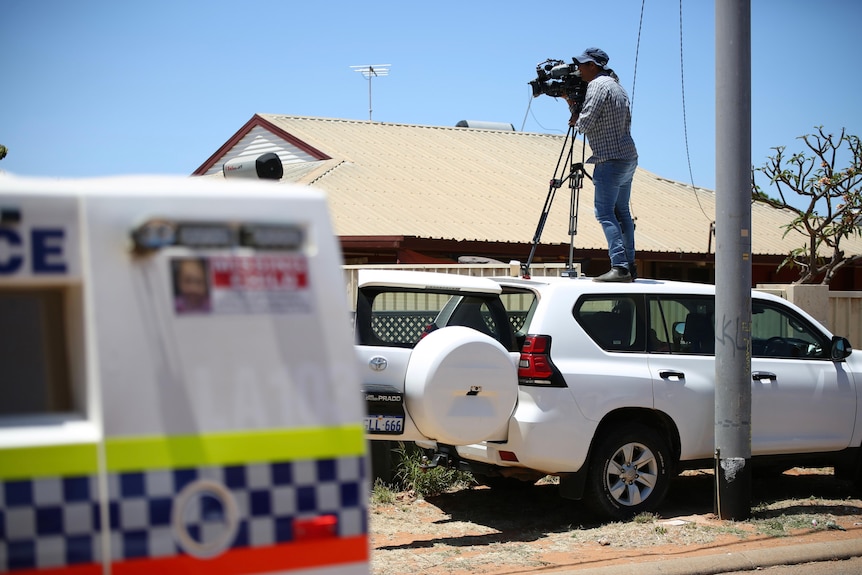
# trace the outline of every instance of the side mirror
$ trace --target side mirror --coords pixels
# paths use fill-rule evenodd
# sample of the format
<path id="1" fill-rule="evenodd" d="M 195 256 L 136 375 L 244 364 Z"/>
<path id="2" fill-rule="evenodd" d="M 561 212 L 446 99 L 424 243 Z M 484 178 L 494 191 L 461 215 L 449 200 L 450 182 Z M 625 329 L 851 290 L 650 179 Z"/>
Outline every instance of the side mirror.
<path id="1" fill-rule="evenodd" d="M 850 343 L 846 338 L 838 336 L 833 336 L 831 345 L 830 356 L 833 361 L 842 361 L 852 353 L 852 347 Z"/>

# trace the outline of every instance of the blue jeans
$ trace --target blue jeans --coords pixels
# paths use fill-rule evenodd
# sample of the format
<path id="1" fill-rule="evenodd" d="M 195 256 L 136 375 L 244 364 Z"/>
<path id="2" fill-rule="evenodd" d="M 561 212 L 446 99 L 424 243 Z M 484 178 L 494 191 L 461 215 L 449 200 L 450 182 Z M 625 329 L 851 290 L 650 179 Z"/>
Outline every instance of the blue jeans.
<path id="1" fill-rule="evenodd" d="M 595 217 L 602 227 L 607 240 L 611 266 L 618 266 L 630 269 L 635 260 L 634 224 L 629 207 L 632 181 L 637 165 L 637 159 L 633 160 L 609 160 L 596 164 L 593 174 L 593 180 L 595 191 Z"/>

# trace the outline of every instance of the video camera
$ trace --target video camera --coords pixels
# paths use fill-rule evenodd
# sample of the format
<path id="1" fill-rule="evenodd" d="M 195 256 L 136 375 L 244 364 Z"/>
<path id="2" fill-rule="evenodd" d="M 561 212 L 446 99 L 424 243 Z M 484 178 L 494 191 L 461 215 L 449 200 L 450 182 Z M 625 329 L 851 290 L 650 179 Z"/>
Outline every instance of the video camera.
<path id="1" fill-rule="evenodd" d="M 568 101 L 573 114 L 579 112 L 583 104 L 586 95 L 587 83 L 581 78 L 577 65 L 573 59 L 572 63 L 566 63 L 561 60 L 549 59 L 536 66 L 537 78 L 529 82 L 532 88 L 533 98 L 543 94 L 553 97 L 565 97 Z"/>

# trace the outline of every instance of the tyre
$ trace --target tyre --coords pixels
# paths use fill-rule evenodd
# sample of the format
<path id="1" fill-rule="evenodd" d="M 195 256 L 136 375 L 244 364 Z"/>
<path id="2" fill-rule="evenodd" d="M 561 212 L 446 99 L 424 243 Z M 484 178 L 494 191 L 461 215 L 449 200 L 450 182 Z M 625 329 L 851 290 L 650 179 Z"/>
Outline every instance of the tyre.
<path id="1" fill-rule="evenodd" d="M 597 443 L 590 460 L 585 498 L 585 503 L 595 511 L 603 516 L 619 521 L 641 513 L 654 510 L 663 500 L 669 486 L 670 452 L 666 441 L 655 431 L 642 425 L 632 425 L 611 432 Z"/>

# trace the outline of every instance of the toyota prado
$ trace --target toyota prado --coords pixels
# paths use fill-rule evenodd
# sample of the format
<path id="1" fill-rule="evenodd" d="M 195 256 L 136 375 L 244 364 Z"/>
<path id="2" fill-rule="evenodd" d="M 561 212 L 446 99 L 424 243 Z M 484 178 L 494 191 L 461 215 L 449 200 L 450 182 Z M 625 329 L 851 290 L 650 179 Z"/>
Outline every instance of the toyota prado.
<path id="1" fill-rule="evenodd" d="M 367 409 L 366 432 L 369 439 L 410 441 L 437 454 L 436 458 L 469 469 L 480 482 L 493 486 L 522 482 L 527 485 L 546 475 L 559 476 L 561 496 L 584 501 L 604 516 L 622 518 L 655 508 L 663 499 L 672 477 L 682 469 L 711 467 L 714 455 L 714 393 L 716 332 L 714 286 L 643 279 L 623 284 L 593 282 L 586 278 L 484 278 L 421 272 L 362 270 L 359 277 L 355 330 Z M 862 439 L 858 385 L 862 384 L 862 359 L 844 338 L 834 336 L 800 308 L 774 295 L 753 291 L 751 333 L 752 461 L 788 468 L 803 464 L 833 465 L 841 473 L 856 473 Z"/>

